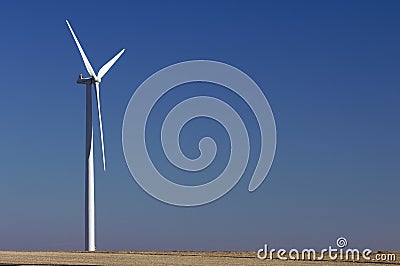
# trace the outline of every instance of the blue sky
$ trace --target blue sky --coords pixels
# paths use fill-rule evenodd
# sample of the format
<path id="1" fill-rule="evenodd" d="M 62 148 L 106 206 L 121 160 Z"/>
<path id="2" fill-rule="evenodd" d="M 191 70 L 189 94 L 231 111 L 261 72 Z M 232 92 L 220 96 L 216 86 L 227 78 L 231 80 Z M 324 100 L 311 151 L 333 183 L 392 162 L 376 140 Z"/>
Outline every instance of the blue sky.
<path id="1" fill-rule="evenodd" d="M 44 2 L 1 2 L 0 15 L 1 94 L 0 101 L 0 249 L 84 249 L 84 110 L 85 96 L 84 87 L 75 83 L 79 73 L 87 74 L 65 22 L 68 18 L 96 71 L 122 48 L 127 48 L 125 53 L 102 81 L 102 108 L 108 172 L 102 172 L 99 135 L 95 128 L 96 220 L 98 249 L 173 250 L 257 250 L 266 243 L 273 248 L 326 247 L 335 243 L 337 237 L 345 236 L 352 247 L 399 250 L 400 156 L 400 51 L 400 3 L 396 1 L 268 1 L 261 2 L 201 1 L 156 1 L 145 3 L 113 1 L 101 3 L 86 1 Z M 224 62 L 239 68 L 255 80 L 267 97 L 274 113 L 278 135 L 277 151 L 271 171 L 262 185 L 252 194 L 246 190 L 252 174 L 248 172 L 228 194 L 211 204 L 190 208 L 171 206 L 152 198 L 135 183 L 125 162 L 121 140 L 123 116 L 130 98 L 141 83 L 153 73 L 171 64 L 194 59 L 206 59 Z M 225 132 L 211 121 L 198 121 L 182 133 L 186 154 L 194 156 L 200 130 L 214 130 L 215 140 L 226 141 Z M 222 149 L 215 167 L 216 172 L 222 168 L 228 154 Z M 193 91 L 206 93 L 213 86 L 193 85 Z M 166 104 L 175 104 L 172 93 Z"/>

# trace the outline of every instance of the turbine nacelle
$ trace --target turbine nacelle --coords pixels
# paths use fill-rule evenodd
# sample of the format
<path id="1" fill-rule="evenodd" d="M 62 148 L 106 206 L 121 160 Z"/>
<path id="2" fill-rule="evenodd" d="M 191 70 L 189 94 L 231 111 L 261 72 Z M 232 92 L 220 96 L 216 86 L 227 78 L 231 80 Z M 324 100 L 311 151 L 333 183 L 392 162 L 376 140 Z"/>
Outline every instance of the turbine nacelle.
<path id="1" fill-rule="evenodd" d="M 78 76 L 77 83 L 80 84 L 93 84 L 94 82 L 93 78 L 92 77 L 88 78 L 83 78 L 83 74 L 81 74 Z"/>
<path id="2" fill-rule="evenodd" d="M 83 78 L 83 74 L 81 74 L 78 76 L 77 83 L 80 84 L 89 84 L 100 83 L 101 81 L 101 79 L 97 78 L 97 79 L 94 77 L 87 78 Z"/>

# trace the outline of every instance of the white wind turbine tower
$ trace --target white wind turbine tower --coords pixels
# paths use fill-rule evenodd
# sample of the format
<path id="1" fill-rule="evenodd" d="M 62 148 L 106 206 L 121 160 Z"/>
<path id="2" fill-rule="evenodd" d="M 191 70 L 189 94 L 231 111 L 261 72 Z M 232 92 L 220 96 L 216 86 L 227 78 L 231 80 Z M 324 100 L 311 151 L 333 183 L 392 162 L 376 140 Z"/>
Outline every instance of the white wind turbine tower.
<path id="1" fill-rule="evenodd" d="M 99 86 L 101 79 L 118 59 L 126 49 L 122 50 L 103 66 L 96 75 L 79 42 L 72 28 L 67 19 L 66 22 L 82 57 L 85 66 L 91 78 L 83 78 L 81 73 L 76 83 L 82 84 L 86 84 L 86 143 L 85 166 L 85 251 L 95 251 L 95 216 L 94 193 L 94 172 L 93 149 L 93 139 L 92 110 L 92 85 L 93 85 L 96 95 L 98 115 L 99 120 L 102 149 L 103 168 L 106 169 L 105 160 L 104 145 L 102 123 L 100 104 Z"/>

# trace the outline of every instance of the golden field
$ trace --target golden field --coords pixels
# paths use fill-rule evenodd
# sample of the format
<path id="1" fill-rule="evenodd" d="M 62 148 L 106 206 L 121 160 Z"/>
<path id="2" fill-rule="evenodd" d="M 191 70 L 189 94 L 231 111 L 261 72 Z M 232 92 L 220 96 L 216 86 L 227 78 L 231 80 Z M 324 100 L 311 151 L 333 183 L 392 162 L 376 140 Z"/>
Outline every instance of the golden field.
<path id="1" fill-rule="evenodd" d="M 364 264 L 366 265 L 400 265 L 400 252 L 395 252 L 396 260 L 388 262 L 371 262 L 331 261 L 327 260 L 321 261 L 282 261 L 277 259 L 271 260 L 259 260 L 256 255 L 256 252 L 205 252 L 173 251 L 169 252 L 151 251 L 101 251 L 91 252 L 69 251 L 0 251 L 0 265 L 268 265 L 270 266 L 279 265 L 356 265 Z"/>

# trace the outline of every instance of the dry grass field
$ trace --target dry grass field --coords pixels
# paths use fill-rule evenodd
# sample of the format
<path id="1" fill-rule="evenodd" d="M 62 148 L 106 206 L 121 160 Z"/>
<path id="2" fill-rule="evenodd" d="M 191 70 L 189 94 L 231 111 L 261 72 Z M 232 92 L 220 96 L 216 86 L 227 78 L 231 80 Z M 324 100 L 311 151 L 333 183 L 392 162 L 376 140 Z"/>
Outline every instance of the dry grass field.
<path id="1" fill-rule="evenodd" d="M 0 251 L 0 265 L 267 265 L 271 266 L 278 265 L 348 265 L 352 265 L 356 266 L 361 264 L 370 265 L 400 265 L 400 252 L 396 252 L 396 260 L 384 263 L 371 262 L 355 262 L 333 261 L 323 260 L 325 261 L 281 261 L 276 259 L 272 260 L 259 260 L 256 256 L 256 252 L 181 252 L 177 251 L 173 252 L 156 252 L 147 251 L 143 252 L 137 251 L 102 251 L 90 252 L 68 251 Z"/>

